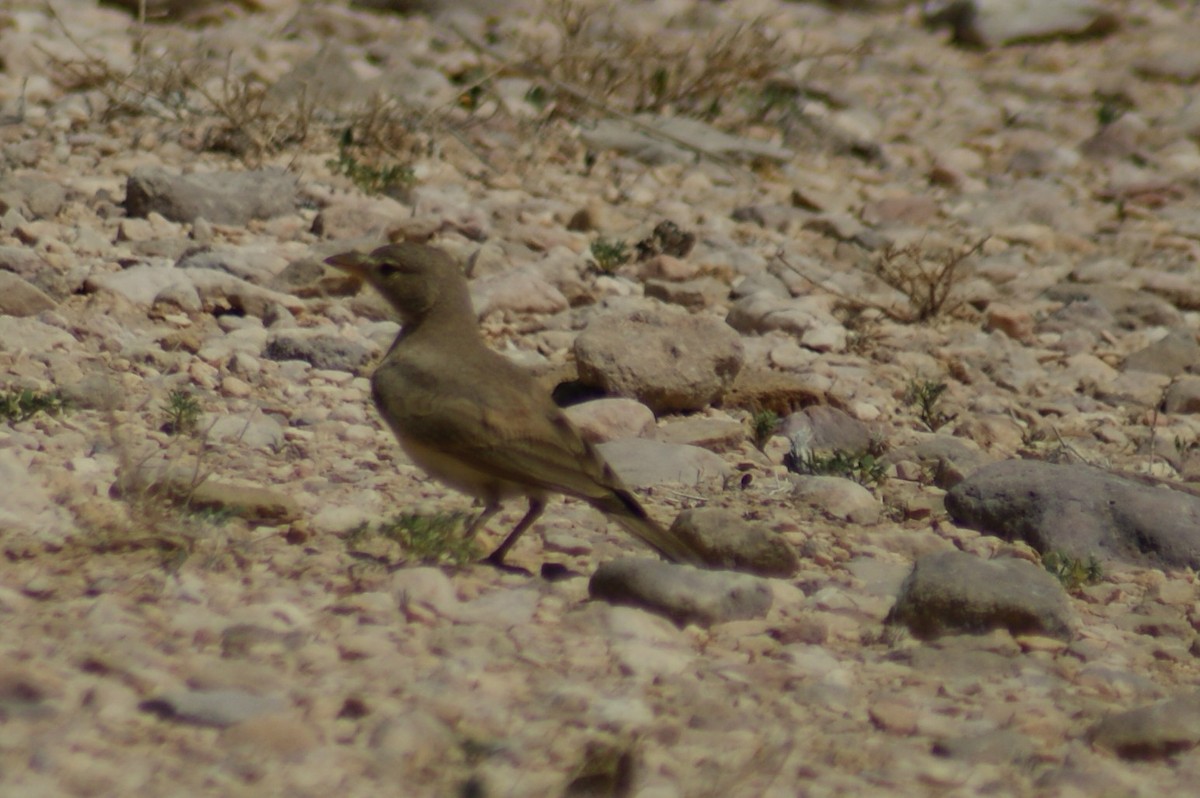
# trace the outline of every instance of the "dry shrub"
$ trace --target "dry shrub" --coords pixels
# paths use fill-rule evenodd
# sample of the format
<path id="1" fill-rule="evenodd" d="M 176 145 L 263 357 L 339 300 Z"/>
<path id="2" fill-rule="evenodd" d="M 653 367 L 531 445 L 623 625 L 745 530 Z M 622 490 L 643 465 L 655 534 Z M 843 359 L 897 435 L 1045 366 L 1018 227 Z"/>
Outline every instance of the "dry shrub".
<path id="1" fill-rule="evenodd" d="M 875 266 L 875 274 L 888 285 L 902 293 L 908 301 L 908 308 L 879 308 L 893 319 L 904 322 L 917 322 L 926 321 L 939 315 L 952 312 L 963 304 L 955 295 L 955 288 L 961 277 L 959 269 L 965 261 L 977 253 L 988 239 L 984 238 L 968 248 L 930 253 L 919 244 L 899 248 L 889 247 L 882 253 Z"/>
<path id="2" fill-rule="evenodd" d="M 74 37 L 60 18 L 59 25 L 76 49 L 68 56 L 44 51 L 54 81 L 68 92 L 90 92 L 102 98 L 99 118 L 106 123 L 116 119 L 150 119 L 158 131 L 177 136 L 181 142 L 196 149 L 226 152 L 252 165 L 287 148 L 307 146 L 317 150 L 330 150 L 349 135 L 355 146 L 355 156 L 384 170 L 399 161 L 398 170 L 405 168 L 423 143 L 415 133 L 425 122 L 422 115 L 399 99 L 375 95 L 354 106 L 337 106 L 307 95 L 303 88 L 280 91 L 281 86 L 262 77 L 250 61 L 210 45 L 203 35 L 167 28 L 139 27 L 131 56 L 115 57 L 95 50 Z"/>
<path id="3" fill-rule="evenodd" d="M 541 37 L 526 36 L 516 43 L 527 62 L 525 71 L 578 89 L 592 99 L 609 103 L 617 110 L 628 112 L 652 111 L 711 117 L 722 111 L 722 104 L 759 88 L 796 60 L 780 43 L 778 37 L 761 21 L 733 24 L 720 22 L 703 32 L 698 20 L 679 20 L 647 33 L 630 24 L 630 9 L 612 4 L 595 5 L 575 0 L 550 0 L 543 15 L 549 27 Z M 559 107 L 570 106 L 576 99 L 559 94 Z"/>
<path id="4" fill-rule="evenodd" d="M 929 250 L 919 243 L 901 247 L 888 247 L 878 257 L 874 265 L 874 274 L 883 282 L 903 295 L 906 305 L 886 304 L 846 294 L 819 283 L 787 259 L 782 252 L 776 254 L 780 262 L 815 288 L 833 294 L 844 307 L 856 312 L 873 311 L 899 323 L 919 323 L 952 313 L 964 305 L 964 301 L 957 290 L 961 281 L 963 264 L 980 251 L 987 240 L 986 236 L 971 245 L 964 247 Z"/>

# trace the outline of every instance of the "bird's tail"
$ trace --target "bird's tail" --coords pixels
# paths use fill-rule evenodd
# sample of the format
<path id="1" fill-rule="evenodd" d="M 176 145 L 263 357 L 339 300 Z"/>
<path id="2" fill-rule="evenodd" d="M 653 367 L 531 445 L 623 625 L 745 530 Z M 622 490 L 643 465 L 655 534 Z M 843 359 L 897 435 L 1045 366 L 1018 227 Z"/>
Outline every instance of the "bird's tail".
<path id="1" fill-rule="evenodd" d="M 706 564 L 702 553 L 689 543 L 655 522 L 632 494 L 624 488 L 615 488 L 605 497 L 587 499 L 591 505 L 670 561 L 701 566 Z"/>

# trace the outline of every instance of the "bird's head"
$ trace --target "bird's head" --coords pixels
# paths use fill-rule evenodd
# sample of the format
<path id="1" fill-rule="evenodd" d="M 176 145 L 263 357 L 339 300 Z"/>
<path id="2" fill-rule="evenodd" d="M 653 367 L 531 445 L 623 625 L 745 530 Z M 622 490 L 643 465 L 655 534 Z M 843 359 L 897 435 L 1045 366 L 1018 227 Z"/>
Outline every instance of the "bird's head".
<path id="1" fill-rule="evenodd" d="M 403 242 L 380 247 L 369 253 L 347 252 L 325 259 L 326 263 L 361 279 L 376 288 L 397 310 L 405 324 L 421 321 L 436 305 L 460 307 L 465 298 L 469 310 L 465 279 L 455 260 L 443 250 L 422 244 Z"/>

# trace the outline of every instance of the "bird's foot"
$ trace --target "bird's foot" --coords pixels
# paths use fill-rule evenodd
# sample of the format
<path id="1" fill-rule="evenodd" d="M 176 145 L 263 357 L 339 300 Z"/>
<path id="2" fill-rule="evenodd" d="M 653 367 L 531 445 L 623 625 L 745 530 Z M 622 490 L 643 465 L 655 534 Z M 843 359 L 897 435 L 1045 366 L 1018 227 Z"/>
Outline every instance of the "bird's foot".
<path id="1" fill-rule="evenodd" d="M 533 577 L 532 572 L 519 566 L 509 565 L 504 562 L 502 557 L 497 557 L 493 554 L 479 561 L 480 564 L 489 566 L 506 573 L 517 574 L 528 577 Z"/>
<path id="2" fill-rule="evenodd" d="M 542 564 L 540 571 L 541 578 L 549 582 L 555 582 L 564 580 L 570 578 L 582 576 L 579 572 L 573 570 L 561 563 L 548 562 Z"/>

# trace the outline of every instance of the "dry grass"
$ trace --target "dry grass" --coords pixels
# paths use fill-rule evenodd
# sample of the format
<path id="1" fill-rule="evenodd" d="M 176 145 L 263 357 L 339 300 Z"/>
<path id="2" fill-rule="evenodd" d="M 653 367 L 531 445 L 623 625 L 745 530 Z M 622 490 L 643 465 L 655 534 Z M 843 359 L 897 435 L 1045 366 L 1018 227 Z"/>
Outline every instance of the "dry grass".
<path id="1" fill-rule="evenodd" d="M 271 155 L 291 149 L 334 150 L 340 141 L 353 140 L 356 159 L 370 169 L 403 171 L 426 142 L 416 134 L 429 120 L 398 99 L 376 95 L 353 107 L 328 108 L 301 91 L 288 94 L 275 91 L 275 84 L 259 76 L 252 65 L 235 53 L 222 51 L 208 45 L 201 34 L 137 26 L 131 66 L 76 39 L 68 25 L 46 5 L 75 50 L 69 55 L 44 51 L 53 80 L 68 92 L 94 92 L 105 98 L 99 121 L 150 119 L 159 133 L 173 136 L 194 149 L 228 153 L 253 167 Z"/>
<path id="2" fill-rule="evenodd" d="M 153 570 L 175 572 L 191 559 L 207 570 L 220 571 L 243 568 L 250 564 L 250 527 L 229 507 L 197 507 L 191 498 L 213 471 L 207 461 L 216 448 L 208 439 L 210 425 L 204 423 L 199 404 L 189 396 L 185 404 L 178 399 L 185 394 L 176 391 L 163 403 L 144 402 L 132 412 L 108 411 L 108 429 L 112 449 L 118 457 L 116 479 L 109 492 L 114 502 L 82 502 L 74 510 L 79 526 L 90 533 L 76 542 L 87 555 L 123 555 Z M 163 442 L 147 431 L 160 427 L 170 436 Z"/>
<path id="3" fill-rule="evenodd" d="M 531 75 L 540 75 L 573 87 L 624 112 L 666 112 L 710 118 L 719 114 L 725 103 L 758 89 L 796 59 L 780 43 L 778 37 L 761 20 L 742 24 L 719 24 L 698 35 L 695 20 L 681 20 L 682 25 L 668 25 L 651 33 L 637 30 L 631 23 L 628 9 L 612 4 L 597 5 L 575 0 L 550 0 L 543 13 L 555 34 L 547 38 L 518 40 L 517 44 Z M 557 101 L 562 108 L 579 111 L 577 98 L 559 94 Z"/>

